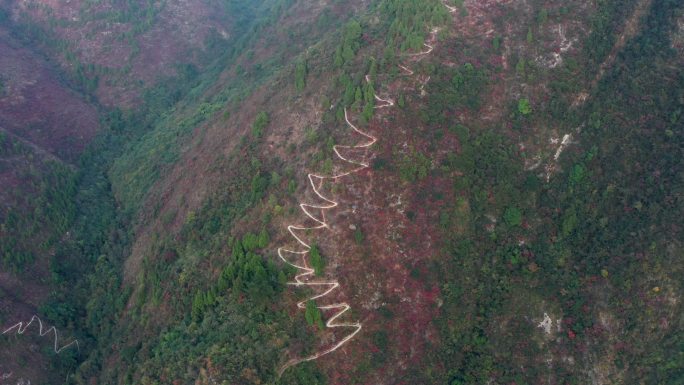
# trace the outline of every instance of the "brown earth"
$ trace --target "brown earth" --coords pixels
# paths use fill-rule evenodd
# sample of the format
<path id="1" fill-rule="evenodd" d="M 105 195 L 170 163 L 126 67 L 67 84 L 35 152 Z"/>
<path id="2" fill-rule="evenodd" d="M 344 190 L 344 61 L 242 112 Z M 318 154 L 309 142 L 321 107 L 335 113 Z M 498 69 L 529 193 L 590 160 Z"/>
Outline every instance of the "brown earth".
<path id="1" fill-rule="evenodd" d="M 93 105 L 85 101 L 83 97 L 70 89 L 60 79 L 59 71 L 43 58 L 31 50 L 20 46 L 5 30 L 0 29 L 0 73 L 0 77 L 4 84 L 4 91 L 0 97 L 0 128 L 11 133 L 32 146 L 38 152 L 44 151 L 66 162 L 74 162 L 99 129 L 98 111 Z"/>
<path id="2" fill-rule="evenodd" d="M 327 235 L 315 234 L 330 262 L 326 273 L 340 280 L 343 289 L 329 298 L 329 302 L 348 301 L 354 310 L 344 318 L 364 322 L 362 334 L 339 351 L 318 361 L 334 385 L 347 383 L 354 367 L 377 351 L 371 339 L 376 332 L 389 331 L 392 364 L 371 374 L 377 382 L 401 383 L 402 374 L 420 364 L 425 352 L 435 340 L 431 321 L 438 312 L 440 287 L 424 284 L 420 277 L 430 273 L 431 260 L 440 253 L 439 229 L 440 197 L 454 195 L 451 181 L 429 177 L 412 186 L 386 171 L 368 169 L 340 181 L 328 191 L 343 203 L 328 215 L 334 231 Z M 280 78 L 260 88 L 237 108 L 227 107 L 232 113 L 228 119 L 218 118 L 197 128 L 183 149 L 182 158 L 153 189 L 145 205 L 131 255 L 126 264 L 126 282 L 133 283 L 140 272 L 143 258 L 155 252 L 148 247 L 157 233 L 178 233 L 189 214 L 196 210 L 219 185 L 218 181 L 232 173 L 226 160 L 261 109 L 268 110 L 271 120 L 260 157 L 277 157 L 297 170 L 298 197 L 306 196 L 305 181 L 308 154 L 289 154 L 288 144 L 302 144 L 305 126 L 318 127 L 324 112 L 319 103 L 331 85 L 325 78 L 310 79 L 305 95 L 296 95 L 287 79 Z M 512 54 L 523 56 L 543 67 L 554 52 L 565 60 L 577 56 L 581 47 L 579 42 L 563 52 L 564 37 L 555 28 L 565 29 L 568 41 L 587 35 L 587 26 L 570 20 L 585 19 L 590 8 L 578 8 L 578 13 L 534 30 L 539 40 L 535 47 L 525 46 L 527 27 L 535 18 L 526 2 L 466 0 L 467 16 L 455 16 L 442 41 L 438 42 L 432 59 L 437 65 L 459 66 L 467 62 L 502 68 L 493 75 L 481 111 L 464 111 L 456 118 L 477 129 L 491 128 L 491 122 L 506 121 L 510 102 L 524 96 L 536 103 L 544 103 L 546 90 L 539 85 L 549 69 L 542 69 L 539 80 L 530 83 L 511 74 L 516 64 L 509 61 Z M 182 59 L 197 62 L 195 54 L 212 32 L 227 38 L 217 11 L 191 0 L 162 6 L 153 25 L 136 37 L 141 53 L 132 56 L 130 46 L 115 37 L 130 30 L 130 25 L 93 22 L 58 29 L 61 38 L 74 42 L 81 61 L 119 70 L 129 64 L 133 79 L 152 85 L 159 75 L 174 74 L 173 66 Z M 69 138 L 83 138 L 84 144 L 97 130 L 95 110 L 60 87 L 28 53 L 0 41 L 0 52 L 18 52 L 8 58 L 0 57 L 0 69 L 13 68 L 21 82 L 8 82 L 9 96 L 0 99 L 0 120 L 5 112 L 10 122 L 35 120 L 38 128 L 48 120 L 62 122 L 53 129 L 32 129 L 18 125 L 12 131 L 59 157 L 61 149 L 73 148 Z M 450 152 L 459 152 L 458 139 L 448 133 L 434 152 L 426 141 L 416 137 L 420 119 L 382 110 L 367 129 L 381 139 L 368 156 L 389 159 L 412 148 L 431 155 L 433 168 Z M 128 83 L 117 83 L 115 77 L 101 82 L 98 95 L 104 104 L 130 106 L 140 90 Z M 543 152 L 545 159 L 556 150 L 546 139 L 557 134 L 554 127 L 529 127 L 520 140 L 529 153 Z M 378 90 L 381 95 L 405 91 L 410 103 L 421 103 L 419 85 L 411 79 L 401 79 Z M 79 2 L 66 3 L 44 2 L 60 20 L 78 19 Z M 254 55 L 241 61 L 247 66 L 273 55 L 278 38 L 253 48 Z M 305 21 L 290 15 L 273 32 L 282 38 L 289 29 L 314 21 L 318 2 Z M 46 105 L 39 107 L 50 119 L 33 116 L 28 106 L 49 104 L 62 97 L 73 101 L 73 107 L 55 112 Z M 274 222 L 280 232 L 272 242 L 281 244 L 288 239 L 283 226 L 293 218 L 287 217 Z M 358 139 L 341 123 L 336 136 L 348 143 Z M 367 247 L 355 244 L 352 226 L 362 229 Z M 504 35 L 500 52 L 491 52 L 491 40 Z M 509 14 L 519 15 L 527 24 L 514 20 L 503 23 L 500 19 Z M 27 8 L 16 9 L 30 12 L 40 21 L 44 10 Z M 624 43 L 622 36 L 607 61 L 612 61 Z M 381 316 L 381 308 L 395 315 L 390 321 Z M 227 69 L 221 81 L 228 82 L 233 69 Z M 625 33 L 632 31 L 635 17 L 631 18 Z M 113 8 L 112 4 L 99 4 L 103 11 Z M 522 135 L 500 127 L 508 135 Z M 330 341 L 332 335 L 322 335 L 323 342 Z M 360 7 L 366 2 L 358 1 L 352 7 Z M 430 197 L 420 191 L 435 191 Z M 28 312 L 33 304 L 20 311 Z M 294 205 L 294 200 L 282 204 Z"/>
<path id="3" fill-rule="evenodd" d="M 138 102 L 142 90 L 155 84 L 166 77 L 175 75 L 178 64 L 194 64 L 201 67 L 204 61 L 199 57 L 204 49 L 208 38 L 223 40 L 237 38 L 230 35 L 231 27 L 236 20 L 218 4 L 195 0 L 157 2 L 148 10 L 132 9 L 123 3 L 111 2 L 92 3 L 81 1 L 32 1 L 13 3 L 10 10 L 14 21 L 54 25 L 53 30 L 48 32 L 56 38 L 67 43 L 69 54 L 74 56 L 82 65 L 93 65 L 100 78 L 96 93 L 99 100 L 103 105 L 131 108 Z M 64 68 L 73 70 L 73 62 L 67 61 L 64 52 L 53 52 L 54 56 Z M 132 14 L 129 18 L 115 15 Z M 135 12 L 147 12 L 141 16 Z"/>

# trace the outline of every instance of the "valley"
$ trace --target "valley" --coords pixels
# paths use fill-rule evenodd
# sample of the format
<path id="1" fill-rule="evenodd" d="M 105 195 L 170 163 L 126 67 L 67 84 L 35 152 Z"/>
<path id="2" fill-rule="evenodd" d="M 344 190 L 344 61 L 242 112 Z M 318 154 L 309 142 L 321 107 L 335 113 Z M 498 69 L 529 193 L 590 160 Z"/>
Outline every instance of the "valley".
<path id="1" fill-rule="evenodd" d="M 676 384 L 684 378 L 681 260 L 684 134 L 684 50 L 680 49 L 684 9 L 677 0 L 609 0 L 598 2 L 542 0 L 316 0 L 199 0 L 150 2 L 0 1 L 0 333 L 0 384 L 332 384 Z"/>

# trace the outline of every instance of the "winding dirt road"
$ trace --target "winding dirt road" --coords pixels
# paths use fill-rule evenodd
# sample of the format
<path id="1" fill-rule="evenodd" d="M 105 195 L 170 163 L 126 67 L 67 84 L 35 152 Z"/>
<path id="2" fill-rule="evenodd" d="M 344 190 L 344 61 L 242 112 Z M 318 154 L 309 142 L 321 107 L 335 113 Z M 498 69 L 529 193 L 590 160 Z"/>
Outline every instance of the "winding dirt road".
<path id="1" fill-rule="evenodd" d="M 59 338 L 57 329 L 53 326 L 45 330 L 43 324 L 41 320 L 38 316 L 34 315 L 28 323 L 20 322 L 10 327 L 1 333 L 3 335 L 7 334 L 15 330 L 17 335 L 23 335 L 29 327 L 33 322 L 37 321 L 39 326 L 39 336 L 42 337 L 46 335 L 51 332 L 54 334 L 54 351 L 57 355 L 65 349 L 74 345 L 80 350 L 78 340 L 75 340 L 61 347 L 60 348 L 58 342 Z"/>
<path id="2" fill-rule="evenodd" d="M 298 236 L 296 231 L 302 231 L 329 228 L 322 211 L 336 207 L 339 203 L 323 195 L 319 190 L 325 180 L 336 180 L 369 167 L 367 162 L 351 160 L 340 153 L 340 149 L 367 148 L 371 146 L 376 142 L 377 138 L 360 130 L 349 121 L 348 114 L 345 107 L 345 121 L 353 130 L 369 140 L 365 143 L 353 146 L 339 145 L 334 145 L 333 150 L 338 157 L 344 161 L 357 166 L 351 170 L 337 175 L 327 176 L 311 173 L 307 175 L 314 194 L 326 203 L 320 205 L 316 204 L 300 203 L 300 207 L 306 216 L 316 222 L 317 226 L 309 227 L 290 225 L 287 228 L 290 233 L 305 250 L 300 251 L 287 249 L 282 247 L 277 250 L 279 257 L 286 263 L 302 271 L 302 272 L 295 276 L 295 281 L 288 284 L 295 286 L 307 286 L 315 288 L 328 286 L 328 289 L 321 293 L 310 297 L 298 303 L 298 308 L 305 309 L 308 301 L 313 301 L 326 296 L 340 286 L 337 280 L 328 281 L 312 280 L 304 279 L 315 275 L 315 270 L 309 266 L 306 256 L 310 251 L 311 245 L 307 243 Z M 320 310 L 338 310 L 326 323 L 326 328 L 353 328 L 353 332 L 332 346 L 308 357 L 293 359 L 286 363 L 280 370 L 281 375 L 288 368 L 302 362 L 314 360 L 339 348 L 355 336 L 362 328 L 361 322 L 337 322 L 336 320 L 351 308 L 348 303 L 344 302 L 327 305 L 317 306 Z M 301 258 L 301 263 L 292 263 L 284 254 L 292 255 Z M 394 105 L 392 101 L 379 98 L 376 94 L 376 98 L 388 104 L 376 107 L 377 109 Z M 316 217 L 309 209 L 321 210 L 321 218 Z"/>
<path id="3" fill-rule="evenodd" d="M 345 157 L 339 150 L 344 149 L 367 149 L 379 140 L 376 137 L 361 130 L 351 123 L 345 107 L 344 114 L 346 123 L 353 131 L 368 139 L 365 143 L 350 146 L 346 145 L 333 145 L 333 151 L 340 159 L 355 166 L 352 170 L 335 175 L 328 176 L 312 173 L 308 174 L 309 183 L 315 195 L 319 197 L 325 204 L 300 203 L 300 207 L 306 216 L 318 224 L 312 227 L 296 225 L 288 225 L 287 230 L 304 250 L 293 250 L 282 247 L 277 249 L 278 256 L 287 264 L 301 271 L 289 285 L 298 287 L 303 286 L 308 286 L 312 288 L 327 287 L 322 293 L 314 295 L 296 304 L 298 308 L 305 309 L 308 301 L 314 301 L 328 295 L 341 286 L 337 280 L 317 280 L 311 279 L 315 274 L 315 270 L 309 266 L 306 256 L 311 251 L 311 245 L 307 243 L 297 235 L 297 231 L 304 231 L 320 229 L 329 229 L 329 225 L 325 220 L 324 210 L 332 209 L 338 206 L 338 202 L 323 195 L 320 190 L 325 180 L 336 180 L 355 173 L 369 167 L 368 162 L 355 160 Z M 291 359 L 279 371 L 280 376 L 288 368 L 303 362 L 315 360 L 340 348 L 362 330 L 362 324 L 358 322 L 340 322 L 336 320 L 352 308 L 345 302 L 340 302 L 316 307 L 321 310 L 335 310 L 334 315 L 329 318 L 325 324 L 327 328 L 347 328 L 354 329 L 351 333 L 330 347 L 307 357 Z M 19 322 L 3 331 L 0 335 L 6 335 L 14 332 L 18 335 L 23 335 L 33 323 L 37 322 L 39 326 L 39 336 L 43 337 L 51 333 L 54 335 L 53 351 L 57 354 L 72 346 L 80 349 L 78 339 L 60 347 L 58 330 L 53 326 L 45 329 L 41 320 L 38 316 L 34 315 L 28 323 Z M 418 61 L 429 54 L 435 49 L 433 44 L 423 43 L 427 50 L 418 53 L 404 54 Z M 375 109 L 387 108 L 396 105 L 392 99 L 385 99 L 374 93 L 375 100 L 383 104 L 375 105 Z M 414 75 L 414 71 L 399 63 L 399 68 L 410 76 Z M 433 27 L 429 41 L 434 41 L 439 29 Z M 455 13 L 457 9 L 443 2 L 450 13 Z M 293 256 L 302 262 L 291 262 L 285 255 Z M 320 218 L 313 214 L 317 209 L 320 213 Z M 366 74 L 366 82 L 371 83 L 370 77 Z M 9 378 L 10 374 L 3 374 L 3 378 Z"/>
<path id="4" fill-rule="evenodd" d="M 282 247 L 277 249 L 277 253 L 283 262 L 301 271 L 289 285 L 298 287 L 307 286 L 316 289 L 328 287 L 322 292 L 297 303 L 298 308 L 305 309 L 307 301 L 314 301 L 324 297 L 340 287 L 338 280 L 318 280 L 312 279 L 315 275 L 315 270 L 309 265 L 307 257 L 312 247 L 297 234 L 298 230 L 305 232 L 310 230 L 329 229 L 329 225 L 326 221 L 324 211 L 332 209 L 338 206 L 339 202 L 323 195 L 320 191 L 325 180 L 335 181 L 369 167 L 369 163 L 365 161 L 355 160 L 345 157 L 339 149 L 367 149 L 379 140 L 376 137 L 361 130 L 350 122 L 346 107 L 344 113 L 346 123 L 353 131 L 368 139 L 364 143 L 351 146 L 343 145 L 333 145 L 333 151 L 340 159 L 355 166 L 352 170 L 340 174 L 327 176 L 313 173 L 309 173 L 307 177 L 314 194 L 322 200 L 323 204 L 301 203 L 299 205 L 304 214 L 316 223 L 314 227 L 299 225 L 288 225 L 287 230 L 302 248 L 301 250 L 294 250 Z M 352 308 L 345 302 L 326 305 L 316 305 L 319 310 L 336 310 L 334 314 L 325 324 L 327 328 L 348 328 L 354 330 L 335 344 L 323 350 L 309 356 L 291 359 L 280 368 L 279 375 L 289 368 L 303 362 L 315 360 L 340 348 L 362 330 L 362 324 L 358 322 L 337 322 L 338 318 Z M 427 50 L 421 52 L 405 55 L 413 58 L 417 61 L 430 54 L 434 49 L 434 45 L 423 43 Z M 390 99 L 384 99 L 374 93 L 375 99 L 383 104 L 373 107 L 379 109 L 394 106 L 394 101 Z M 433 42 L 440 29 L 432 28 L 429 41 Z M 410 76 L 415 72 L 400 63 L 399 68 L 404 71 Z M 448 8 L 450 13 L 455 13 L 456 9 L 443 3 Z M 370 84 L 370 76 L 366 75 L 365 80 Z M 315 211 L 320 211 L 320 217 L 315 216 Z"/>
<path id="5" fill-rule="evenodd" d="M 412 70 L 400 64 L 397 66 L 408 74 L 407 75 L 411 76 L 415 73 Z"/>

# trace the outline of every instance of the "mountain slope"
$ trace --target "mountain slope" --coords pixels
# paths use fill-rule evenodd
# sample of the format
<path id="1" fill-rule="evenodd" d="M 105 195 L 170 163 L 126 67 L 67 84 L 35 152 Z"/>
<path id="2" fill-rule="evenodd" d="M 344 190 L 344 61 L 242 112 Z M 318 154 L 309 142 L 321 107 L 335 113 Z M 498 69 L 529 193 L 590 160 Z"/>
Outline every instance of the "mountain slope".
<path id="1" fill-rule="evenodd" d="M 138 108 L 106 114 L 107 129 L 82 156 L 71 236 L 58 242 L 53 260 L 54 292 L 40 310 L 48 319 L 79 339 L 80 350 L 52 356 L 52 367 L 73 383 L 162 384 L 368 384 L 677 383 L 682 380 L 681 241 L 684 83 L 683 8 L 677 1 L 453 1 L 386 0 L 347 2 L 210 2 L 192 11 L 229 7 L 238 21 L 259 14 L 239 31 L 249 31 L 232 48 L 178 74 L 176 82 L 158 81 Z M 153 16 L 153 26 L 138 36 L 141 42 L 169 18 Z M 134 76 L 120 74 L 123 84 L 148 75 L 133 70 Z M 160 5 L 159 14 L 192 4 Z M 86 25 L 60 27 L 68 37 Z M 192 42 L 197 37 L 191 25 L 182 38 Z M 104 99 L 104 87 L 87 91 Z M 23 348 L 18 336 L 12 348 Z"/>

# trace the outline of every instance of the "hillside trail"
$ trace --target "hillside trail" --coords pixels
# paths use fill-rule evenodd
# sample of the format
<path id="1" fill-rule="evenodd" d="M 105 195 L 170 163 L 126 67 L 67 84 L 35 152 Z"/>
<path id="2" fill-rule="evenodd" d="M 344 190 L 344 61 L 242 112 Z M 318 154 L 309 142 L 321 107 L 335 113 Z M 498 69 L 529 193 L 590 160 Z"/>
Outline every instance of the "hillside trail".
<path id="1" fill-rule="evenodd" d="M 618 55 L 625 47 L 630 39 L 634 38 L 638 32 L 643 18 L 652 4 L 654 0 L 639 0 L 636 5 L 634 10 L 626 21 L 619 35 L 607 56 L 601 64 L 591 82 L 574 97 L 570 108 L 578 109 L 584 106 L 590 98 L 590 96 L 597 88 L 599 83 L 604 77 L 607 71 L 614 66 Z M 557 170 L 560 156 L 574 140 L 573 133 L 565 133 L 553 157 L 553 161 L 549 161 L 545 166 L 545 178 L 548 183 L 551 177 Z M 574 133 L 579 134 L 581 128 L 576 128 Z M 551 142 L 557 143 L 557 138 Z M 561 35 L 563 30 L 558 30 Z M 539 164 L 532 165 L 536 168 Z"/>
<path id="2" fill-rule="evenodd" d="M 334 181 L 358 172 L 369 167 L 369 162 L 362 160 L 355 160 L 344 156 L 339 150 L 344 149 L 367 149 L 377 142 L 378 138 L 369 133 L 362 131 L 350 121 L 346 106 L 344 112 L 345 123 L 354 131 L 368 140 L 356 145 L 333 145 L 333 151 L 338 158 L 354 166 L 350 171 L 332 175 L 324 175 L 313 173 L 307 173 L 307 179 L 314 194 L 324 202 L 323 204 L 303 203 L 298 204 L 305 216 L 315 222 L 315 226 L 288 225 L 287 229 L 290 234 L 303 249 L 299 250 L 294 250 L 283 247 L 277 248 L 277 254 L 282 261 L 300 271 L 288 285 L 299 287 L 307 286 L 313 289 L 328 288 L 319 294 L 308 297 L 304 300 L 297 303 L 298 309 L 305 309 L 307 301 L 315 301 L 328 295 L 340 286 L 339 280 L 318 280 L 312 279 L 315 275 L 315 269 L 310 266 L 307 258 L 312 246 L 297 235 L 298 230 L 305 232 L 310 230 L 331 229 L 325 219 L 324 212 L 338 206 L 339 202 L 322 194 L 320 190 L 325 181 Z M 326 305 L 315 305 L 319 309 L 336 311 L 325 323 L 326 328 L 350 328 L 352 332 L 331 346 L 314 354 L 305 357 L 292 359 L 283 365 L 279 371 L 279 377 L 289 368 L 303 362 L 312 361 L 337 350 L 347 343 L 362 330 L 362 324 L 358 322 L 342 322 L 337 320 L 352 307 L 346 302 L 340 302 Z M 422 59 L 433 52 L 438 28 L 432 28 L 429 41 L 423 44 L 427 49 L 421 52 L 402 55 L 411 58 L 414 62 Z M 384 103 L 373 108 L 378 109 L 393 107 L 395 102 L 390 99 L 385 99 L 374 93 L 375 100 Z M 400 63 L 398 67 L 410 76 L 414 75 L 414 71 Z M 442 2 L 448 9 L 450 13 L 455 13 L 456 9 Z M 285 256 L 292 256 L 300 261 L 293 262 Z M 365 75 L 366 83 L 371 83 L 370 75 Z M 314 211 L 320 211 L 320 217 L 315 216 Z"/>
<path id="3" fill-rule="evenodd" d="M 600 65 L 596 74 L 587 88 L 578 93 L 571 105 L 575 108 L 580 107 L 586 102 L 589 97 L 591 91 L 596 89 L 598 84 L 604 76 L 607 70 L 611 68 L 615 62 L 618 54 L 626 45 L 629 40 L 636 36 L 639 31 L 642 19 L 650 8 L 654 0 L 639 0 L 631 16 L 626 21 L 616 41 L 608 55 Z"/>
<path id="4" fill-rule="evenodd" d="M 37 322 L 39 326 L 39 336 L 42 337 L 52 332 L 54 336 L 54 345 L 53 349 L 56 354 L 60 353 L 64 350 L 74 345 L 80 350 L 78 340 L 75 340 L 59 348 L 59 338 L 57 329 L 53 326 L 44 330 L 43 324 L 41 320 L 38 316 L 34 315 L 28 323 L 20 322 L 8 328 L 0 334 L 5 335 L 10 333 L 16 330 L 16 335 L 23 335 L 32 323 Z"/>

